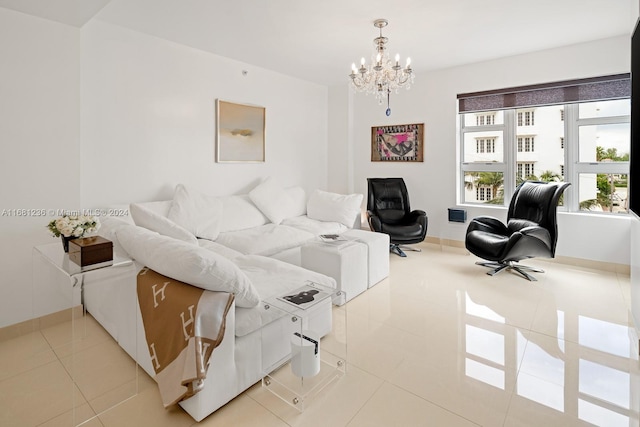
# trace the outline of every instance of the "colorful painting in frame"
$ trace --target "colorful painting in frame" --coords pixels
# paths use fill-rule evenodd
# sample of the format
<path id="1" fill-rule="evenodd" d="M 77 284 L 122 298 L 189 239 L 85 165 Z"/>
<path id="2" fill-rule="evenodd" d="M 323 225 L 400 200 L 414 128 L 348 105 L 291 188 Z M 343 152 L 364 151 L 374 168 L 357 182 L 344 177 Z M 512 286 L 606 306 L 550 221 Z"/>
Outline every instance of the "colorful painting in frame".
<path id="1" fill-rule="evenodd" d="M 403 124 L 401 125 L 389 125 L 372 127 L 371 138 L 371 161 L 410 162 L 423 162 L 423 154 L 424 124 Z"/>
<path id="2" fill-rule="evenodd" d="M 239 163 L 243 162 L 256 163 L 265 162 L 265 108 L 259 106 L 229 102 L 218 99 L 216 103 L 217 125 L 217 140 L 216 161 L 222 163 Z"/>

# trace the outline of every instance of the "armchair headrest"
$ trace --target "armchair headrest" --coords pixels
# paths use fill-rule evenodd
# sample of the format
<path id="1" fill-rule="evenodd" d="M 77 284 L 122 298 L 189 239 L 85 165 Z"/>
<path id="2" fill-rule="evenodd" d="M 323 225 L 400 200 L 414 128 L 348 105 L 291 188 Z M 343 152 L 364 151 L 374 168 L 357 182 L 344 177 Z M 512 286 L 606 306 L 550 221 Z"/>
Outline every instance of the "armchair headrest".
<path id="1" fill-rule="evenodd" d="M 408 192 L 405 184 L 403 178 L 368 178 L 368 194 L 367 209 L 373 212 L 377 212 L 390 209 L 396 211 L 400 211 L 406 213 L 410 212 L 410 205 Z"/>

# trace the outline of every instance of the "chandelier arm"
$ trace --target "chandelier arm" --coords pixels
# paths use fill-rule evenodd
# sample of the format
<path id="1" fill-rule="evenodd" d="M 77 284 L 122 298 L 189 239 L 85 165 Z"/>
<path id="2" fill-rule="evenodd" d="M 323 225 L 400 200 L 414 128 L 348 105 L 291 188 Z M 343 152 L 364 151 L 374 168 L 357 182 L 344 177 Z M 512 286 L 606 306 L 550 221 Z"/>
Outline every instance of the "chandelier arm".
<path id="1" fill-rule="evenodd" d="M 410 75 L 404 75 L 403 73 L 404 79 L 400 78 L 398 80 L 398 85 L 401 86 L 405 85 L 410 79 Z"/>

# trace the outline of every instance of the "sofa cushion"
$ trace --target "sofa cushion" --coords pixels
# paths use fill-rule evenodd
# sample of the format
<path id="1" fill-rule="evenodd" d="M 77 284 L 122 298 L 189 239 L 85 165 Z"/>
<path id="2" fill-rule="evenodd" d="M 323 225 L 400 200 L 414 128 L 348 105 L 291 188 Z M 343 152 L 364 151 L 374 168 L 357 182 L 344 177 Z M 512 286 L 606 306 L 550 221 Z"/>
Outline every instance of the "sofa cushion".
<path id="1" fill-rule="evenodd" d="M 363 194 L 356 194 L 344 195 L 317 190 L 311 194 L 307 206 L 307 216 L 312 219 L 323 221 L 332 221 L 339 222 L 350 228 L 354 228 L 354 224 L 359 223 L 358 218 L 361 212 L 361 206 L 363 198 Z"/>
<path id="2" fill-rule="evenodd" d="M 237 258 L 236 262 L 238 266 L 252 281 L 262 301 L 278 296 L 283 295 L 304 285 L 306 281 L 312 281 L 335 289 L 336 283 L 333 278 L 280 261 L 267 257 L 250 255 Z M 270 310 L 274 313 L 267 313 L 261 303 L 258 307 L 250 309 L 236 309 L 236 336 L 244 336 L 258 329 L 275 318 L 268 315 L 281 313 L 277 310 Z"/>
<path id="3" fill-rule="evenodd" d="M 282 225 L 268 224 L 243 230 L 220 233 L 216 242 L 240 252 L 246 255 L 257 255 L 270 256 L 281 251 L 294 247 L 299 246 L 314 237 L 314 235 L 306 231 Z"/>
<path id="4" fill-rule="evenodd" d="M 251 191 L 247 194 L 252 201 L 264 214 L 272 223 L 277 225 L 281 223 L 283 219 L 293 216 L 296 208 L 293 200 L 286 191 L 277 184 L 273 178 L 268 177 Z"/>
<path id="5" fill-rule="evenodd" d="M 197 237 L 213 240 L 217 238 L 220 231 L 220 224 L 222 216 L 222 204 L 219 198 L 207 195 L 193 190 L 188 190 L 184 185 L 180 184 L 176 188 L 172 204 L 168 214 L 168 218 L 188 230 Z"/>
<path id="6" fill-rule="evenodd" d="M 135 226 L 120 227 L 116 232 L 117 238 L 124 250 L 140 263 L 161 274 L 206 290 L 231 292 L 235 295 L 237 307 L 254 307 L 259 303 L 260 297 L 250 280 L 234 263 L 225 257 L 207 249 L 192 245 L 182 241 L 158 234 L 144 228 Z"/>
<path id="7" fill-rule="evenodd" d="M 263 225 L 269 222 L 268 218 L 260 211 L 250 199 L 248 195 L 236 195 L 220 197 L 222 204 L 222 220 L 220 226 L 220 232 L 224 232 L 242 230 Z"/>
<path id="8" fill-rule="evenodd" d="M 211 251 L 223 256 L 231 260 L 243 255 L 242 253 L 230 248 L 223 245 L 217 242 L 206 239 L 198 239 L 197 241 L 200 247 L 204 248 Z"/>
<path id="9" fill-rule="evenodd" d="M 185 242 L 197 245 L 196 237 L 190 232 L 161 214 L 166 205 L 167 213 L 171 202 L 167 202 L 134 203 L 130 205 L 130 213 L 136 225 L 140 226 L 159 233 L 163 235 L 175 238 Z"/>
<path id="10" fill-rule="evenodd" d="M 318 236 L 322 234 L 340 234 L 350 229 L 343 224 L 338 222 L 319 221 L 312 219 L 305 215 L 292 218 L 286 219 L 281 224 L 312 233 L 314 236 Z"/>

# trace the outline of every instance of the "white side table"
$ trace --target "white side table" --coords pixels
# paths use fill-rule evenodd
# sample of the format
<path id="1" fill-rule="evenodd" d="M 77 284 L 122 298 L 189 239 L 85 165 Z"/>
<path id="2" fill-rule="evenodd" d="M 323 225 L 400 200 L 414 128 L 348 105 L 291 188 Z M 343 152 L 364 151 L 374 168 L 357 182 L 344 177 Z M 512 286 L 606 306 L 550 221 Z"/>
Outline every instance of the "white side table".
<path id="1" fill-rule="evenodd" d="M 368 249 L 367 245 L 356 240 L 347 240 L 331 242 L 325 242 L 319 239 L 308 242 L 301 247 L 301 267 L 332 277 L 336 280 L 337 288 L 345 292 L 348 298 L 343 301 L 346 302 L 365 291 L 368 287 Z"/>
<path id="2" fill-rule="evenodd" d="M 121 286 L 127 282 L 103 280 L 110 275 L 129 275 L 134 282 L 136 273 L 132 260 L 114 251 L 113 264 L 93 268 L 89 266 L 83 268 L 69 260 L 68 254 L 63 251 L 62 244 L 58 242 L 34 247 L 32 251 L 32 289 L 33 317 L 37 318 L 54 313 L 53 317 L 60 320 L 60 324 L 46 327 L 40 331 L 49 339 L 51 347 L 71 378 L 72 388 L 63 387 L 59 393 L 72 393 L 72 406 L 66 410 L 72 412 L 72 426 L 79 425 L 120 403 L 136 395 L 138 391 L 138 371 L 136 362 L 118 348 L 117 344 L 107 342 L 110 338 L 95 320 L 88 316 L 84 302 L 85 289 L 89 286 Z M 114 352 L 113 360 L 96 363 L 99 358 L 104 359 L 103 348 Z M 97 385 L 95 379 L 97 375 L 102 378 Z M 119 288 L 112 291 L 119 292 Z"/>

